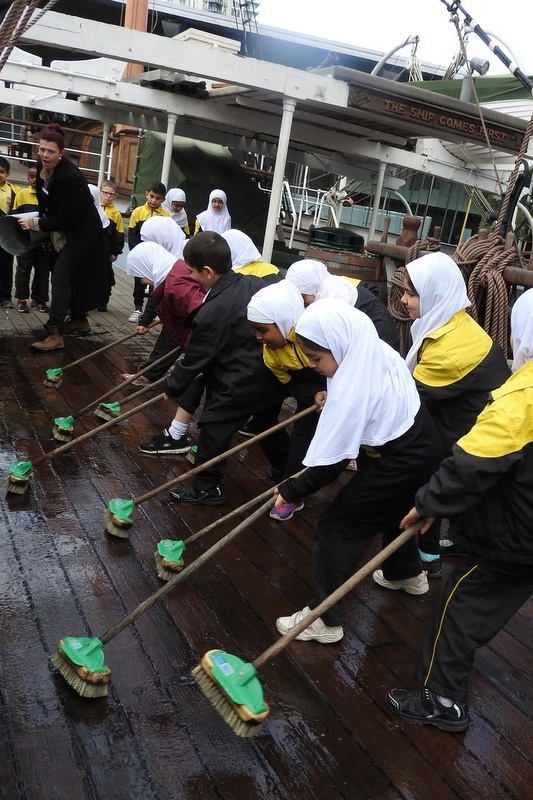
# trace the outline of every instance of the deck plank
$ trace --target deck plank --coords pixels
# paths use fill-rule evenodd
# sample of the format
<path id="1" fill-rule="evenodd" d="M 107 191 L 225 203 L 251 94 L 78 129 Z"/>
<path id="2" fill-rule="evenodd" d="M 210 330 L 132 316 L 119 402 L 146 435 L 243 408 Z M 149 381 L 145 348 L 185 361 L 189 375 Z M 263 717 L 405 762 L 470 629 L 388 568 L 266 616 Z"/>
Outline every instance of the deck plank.
<path id="1" fill-rule="evenodd" d="M 296 641 L 259 671 L 271 714 L 254 739 L 238 739 L 202 695 L 189 672 L 206 650 L 218 646 L 251 662 L 276 639 L 275 618 L 303 607 L 310 600 L 312 535 L 319 513 L 339 487 L 330 485 L 305 501 L 305 509 L 284 525 L 263 516 L 166 597 L 104 647 L 113 676 L 108 699 L 90 701 L 79 698 L 51 666 L 48 658 L 64 635 L 100 635 L 162 585 L 155 572 L 154 549 L 159 538 L 185 538 L 269 487 L 262 450 L 255 444 L 229 460 L 225 475 L 226 507 L 180 507 L 164 491 L 137 507 L 129 539 L 111 538 L 104 528 L 104 508 L 112 497 L 137 497 L 190 469 L 188 459 L 143 457 L 137 443 L 166 427 L 174 411 L 171 402 L 160 402 L 35 467 L 27 494 L 0 498 L 0 615 L 0 797 L 10 800 L 225 800 L 401 800 L 466 800 L 528 797 L 533 776 L 531 743 L 533 705 L 530 680 L 533 604 L 530 599 L 499 635 L 478 653 L 471 681 L 471 725 L 459 736 L 403 723 L 386 709 L 385 694 L 392 685 L 416 685 L 413 675 L 418 649 L 442 582 L 432 580 L 430 593 L 420 598 L 385 591 L 367 579 L 345 600 L 345 639 L 329 647 Z M 6 473 L 8 463 L 49 453 L 60 444 L 52 438 L 53 418 L 76 413 L 120 381 L 120 372 L 134 371 L 147 355 L 156 336 L 134 338 L 65 372 L 62 387 L 53 390 L 42 384 L 47 367 L 64 366 L 131 331 L 131 281 L 119 268 L 108 312 L 91 312 L 91 336 L 65 339 L 65 350 L 46 354 L 33 353 L 28 345 L 42 332 L 43 315 L 0 311 L 0 366 L 5 377 L 0 386 L 0 468 Z M 239 522 L 236 518 L 191 544 L 184 556 L 188 565 Z M 90 411 L 75 420 L 75 436 L 94 430 L 101 422 Z M 114 396 L 127 410 L 131 386 Z M 444 565 L 445 576 L 452 569 L 454 558 Z M 377 540 L 366 555 L 377 552 Z"/>

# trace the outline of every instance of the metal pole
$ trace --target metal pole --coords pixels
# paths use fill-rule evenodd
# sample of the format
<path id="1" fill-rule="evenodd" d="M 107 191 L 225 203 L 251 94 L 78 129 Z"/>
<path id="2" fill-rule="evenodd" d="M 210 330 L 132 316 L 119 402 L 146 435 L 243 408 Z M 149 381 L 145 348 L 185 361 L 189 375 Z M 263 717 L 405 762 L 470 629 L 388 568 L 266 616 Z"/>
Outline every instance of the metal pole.
<path id="1" fill-rule="evenodd" d="M 177 120 L 177 114 L 170 112 L 167 118 L 167 127 L 161 175 L 161 182 L 167 186 L 169 177 L 172 158 L 174 136 Z"/>
<path id="2" fill-rule="evenodd" d="M 108 141 L 109 143 L 110 122 L 103 122 L 103 131 L 100 155 L 99 171 L 98 173 L 97 186 L 100 187 L 107 174 L 106 167 L 107 155 Z"/>
<path id="3" fill-rule="evenodd" d="M 368 233 L 368 241 L 373 240 L 375 235 L 382 192 L 386 168 L 386 162 L 380 162 L 376 184 L 371 218 Z"/>
<path id="4" fill-rule="evenodd" d="M 296 100 L 292 98 L 284 98 L 283 105 L 283 112 L 277 149 L 268 214 L 267 218 L 263 245 L 262 260 L 268 263 L 272 257 L 273 248 L 283 185 L 284 176 L 293 118 L 296 105 Z"/>

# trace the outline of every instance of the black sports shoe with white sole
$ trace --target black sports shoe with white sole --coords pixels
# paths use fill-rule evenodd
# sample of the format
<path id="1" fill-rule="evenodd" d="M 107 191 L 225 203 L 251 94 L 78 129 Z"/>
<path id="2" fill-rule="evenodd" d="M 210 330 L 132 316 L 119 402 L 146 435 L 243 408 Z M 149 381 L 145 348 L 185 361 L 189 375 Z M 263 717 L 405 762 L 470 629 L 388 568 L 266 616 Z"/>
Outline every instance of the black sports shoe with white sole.
<path id="1" fill-rule="evenodd" d="M 404 689 L 391 689 L 387 695 L 387 705 L 404 719 L 413 723 L 431 725 L 445 731 L 452 732 L 462 732 L 468 727 L 468 704 L 454 701 L 451 706 L 444 706 L 439 700 L 436 694 L 427 689 L 412 691 Z"/>
<path id="2" fill-rule="evenodd" d="M 139 449 L 143 453 L 151 455 L 174 455 L 186 453 L 190 449 L 190 445 L 185 434 L 178 439 L 174 439 L 170 434 L 168 430 L 164 430 L 162 433 L 154 437 L 150 440 L 139 445 Z"/>

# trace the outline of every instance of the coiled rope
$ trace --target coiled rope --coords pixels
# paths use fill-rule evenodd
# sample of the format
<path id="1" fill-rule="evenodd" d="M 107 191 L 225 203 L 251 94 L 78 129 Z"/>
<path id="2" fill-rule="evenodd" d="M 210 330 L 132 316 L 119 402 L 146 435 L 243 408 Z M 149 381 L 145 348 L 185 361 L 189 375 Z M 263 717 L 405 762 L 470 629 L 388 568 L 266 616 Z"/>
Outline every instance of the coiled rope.
<path id="1" fill-rule="evenodd" d="M 523 140 L 500 207 L 497 220 L 493 225 L 488 235 L 483 232 L 470 238 L 467 242 L 457 247 L 453 258 L 460 268 L 467 285 L 468 295 L 472 303 L 470 313 L 491 337 L 507 353 L 509 337 L 508 323 L 509 313 L 509 288 L 503 277 L 503 272 L 506 267 L 515 267 L 524 268 L 521 256 L 515 241 L 505 240 L 499 233 L 510 212 L 510 204 L 514 188 L 533 133 L 533 114 L 525 131 Z M 492 145 L 488 136 L 481 106 L 473 79 L 472 81 L 473 91 L 479 114 L 481 124 L 498 184 L 501 185 L 493 155 Z M 469 65 L 464 40 L 460 33 L 457 14 L 452 14 L 452 20 L 456 27 L 464 63 Z"/>

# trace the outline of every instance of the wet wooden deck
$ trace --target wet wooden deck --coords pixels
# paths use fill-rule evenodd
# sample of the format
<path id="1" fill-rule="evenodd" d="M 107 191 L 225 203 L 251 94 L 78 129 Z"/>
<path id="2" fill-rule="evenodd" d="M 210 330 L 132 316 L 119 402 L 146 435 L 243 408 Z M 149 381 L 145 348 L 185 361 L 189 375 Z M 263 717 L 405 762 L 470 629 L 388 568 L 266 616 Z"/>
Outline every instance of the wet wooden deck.
<path id="1" fill-rule="evenodd" d="M 307 500 L 305 510 L 285 525 L 262 518 L 181 586 L 104 647 L 113 676 L 108 699 L 80 699 L 53 669 L 48 658 L 64 635 L 100 635 L 162 585 L 155 574 L 153 552 L 159 538 L 183 538 L 268 488 L 265 464 L 258 447 L 230 459 L 225 482 L 227 508 L 179 507 L 165 493 L 139 506 L 129 540 L 118 540 L 105 533 L 103 512 L 109 498 L 138 496 L 187 469 L 185 458 L 160 459 L 141 456 L 136 445 L 168 424 L 172 410 L 159 404 L 36 468 L 27 494 L 3 496 L 0 501 L 0 799 L 5 800 L 303 800 L 312 799 L 423 800 L 531 798 L 533 774 L 531 663 L 533 606 L 530 601 L 491 644 L 479 653 L 471 683 L 471 725 L 464 734 L 455 735 L 402 723 L 387 711 L 384 700 L 387 688 L 415 684 L 412 677 L 419 641 L 442 583 L 437 579 L 423 598 L 388 592 L 367 579 L 347 601 L 344 640 L 332 646 L 296 642 L 259 672 L 272 713 L 255 739 L 238 739 L 202 695 L 189 673 L 206 650 L 217 646 L 251 661 L 276 639 L 275 617 L 303 608 L 310 596 L 310 552 L 316 515 L 337 487 L 330 487 Z M 134 371 L 149 349 L 148 339 L 137 338 L 67 372 L 59 391 L 43 386 L 44 369 L 65 364 L 131 331 L 131 284 L 119 270 L 108 314 L 91 313 L 92 336 L 67 339 L 64 352 L 36 355 L 28 346 L 41 329 L 43 315 L 1 311 L 0 466 L 5 475 L 9 462 L 35 458 L 58 445 L 51 436 L 52 418 L 77 411 L 119 381 L 119 372 Z M 188 564 L 230 527 L 226 526 L 191 545 L 186 554 Z M 99 424 L 90 412 L 74 423 L 77 436 Z"/>

